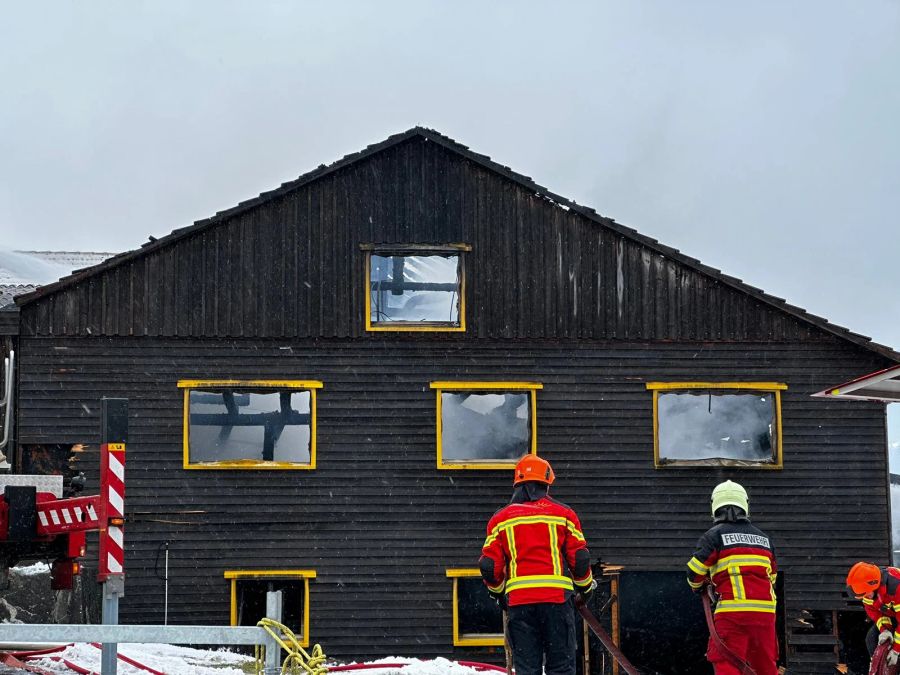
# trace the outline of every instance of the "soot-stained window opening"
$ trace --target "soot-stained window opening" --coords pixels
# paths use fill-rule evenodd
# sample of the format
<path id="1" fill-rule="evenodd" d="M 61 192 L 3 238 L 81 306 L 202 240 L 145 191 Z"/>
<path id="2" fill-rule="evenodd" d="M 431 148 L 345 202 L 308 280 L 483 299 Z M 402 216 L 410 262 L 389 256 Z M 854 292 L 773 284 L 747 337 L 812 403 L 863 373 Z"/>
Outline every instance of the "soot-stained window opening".
<path id="1" fill-rule="evenodd" d="M 319 381 L 219 380 L 181 380 L 177 385 L 184 390 L 184 468 L 192 469 L 314 469 L 316 464 L 316 391 L 323 386 Z"/>
<path id="2" fill-rule="evenodd" d="M 453 621 L 453 646 L 500 646 L 504 645 L 503 634 L 502 614 L 500 609 L 490 596 L 478 569 L 446 569 L 446 576 L 452 579 Z"/>
<path id="3" fill-rule="evenodd" d="M 768 468 L 782 468 L 781 392 L 787 388 L 785 384 L 761 382 L 712 383 L 647 383 L 653 394 L 654 428 L 654 458 L 656 467 L 675 466 L 722 466 Z"/>
<path id="4" fill-rule="evenodd" d="M 465 331 L 465 290 L 464 253 L 471 248 L 463 244 L 444 245 L 364 245 L 366 256 L 366 331 L 388 330 L 397 331 Z"/>
<path id="5" fill-rule="evenodd" d="M 266 614 L 267 592 L 272 591 L 282 591 L 282 623 L 299 637 L 301 645 L 306 647 L 310 644 L 310 579 L 316 577 L 315 570 L 226 570 L 223 577 L 230 582 L 230 626 L 255 626 Z"/>
<path id="6" fill-rule="evenodd" d="M 430 386 L 436 391 L 437 461 L 438 469 L 483 469 L 512 468 L 524 454 L 536 454 L 537 442 L 536 392 L 543 387 L 540 383 L 524 382 L 432 382 Z"/>

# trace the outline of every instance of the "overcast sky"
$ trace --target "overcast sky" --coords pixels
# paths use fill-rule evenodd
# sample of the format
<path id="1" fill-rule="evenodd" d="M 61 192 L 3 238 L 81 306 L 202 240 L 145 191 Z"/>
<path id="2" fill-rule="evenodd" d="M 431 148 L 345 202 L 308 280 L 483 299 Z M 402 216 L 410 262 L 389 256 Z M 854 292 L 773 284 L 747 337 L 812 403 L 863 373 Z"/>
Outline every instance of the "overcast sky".
<path id="1" fill-rule="evenodd" d="M 0 248 L 121 251 L 181 227 L 415 124 L 430 126 L 561 193 L 782 298 L 900 349 L 900 227 L 900 1 L 723 2 L 526 3 L 528 2 L 407 2 L 70 2 L 4 4 L 0 26 Z"/>

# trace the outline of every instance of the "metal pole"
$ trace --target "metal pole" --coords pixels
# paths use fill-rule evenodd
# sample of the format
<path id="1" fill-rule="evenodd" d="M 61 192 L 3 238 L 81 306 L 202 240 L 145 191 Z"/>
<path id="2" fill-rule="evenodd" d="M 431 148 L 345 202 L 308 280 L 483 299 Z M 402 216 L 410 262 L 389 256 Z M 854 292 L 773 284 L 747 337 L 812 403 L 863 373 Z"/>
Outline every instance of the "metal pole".
<path id="1" fill-rule="evenodd" d="M 265 662 L 264 675 L 277 675 L 281 669 L 281 646 L 271 637 L 267 633 L 265 647 Z M 266 598 L 266 617 L 282 624 L 283 608 L 283 595 L 282 591 L 268 591 Z"/>
<path id="2" fill-rule="evenodd" d="M 118 625 L 119 596 L 123 594 L 125 580 L 121 577 L 110 577 L 103 585 L 102 623 L 109 625 Z M 101 649 L 101 675 L 117 675 L 117 643 L 103 642 Z"/>
<path id="3" fill-rule="evenodd" d="M 101 401 L 101 525 L 100 531 L 98 579 L 103 586 L 102 624 L 118 625 L 119 598 L 124 596 L 124 466 L 128 427 L 128 400 L 103 397 Z M 117 642 L 103 642 L 101 648 L 101 675 L 117 675 Z"/>
<path id="4" fill-rule="evenodd" d="M 169 572 L 168 573 L 169 565 L 169 545 L 167 541 L 165 544 L 165 559 L 164 586 L 165 590 L 164 611 L 164 625 L 167 625 L 168 607 L 168 594 Z"/>

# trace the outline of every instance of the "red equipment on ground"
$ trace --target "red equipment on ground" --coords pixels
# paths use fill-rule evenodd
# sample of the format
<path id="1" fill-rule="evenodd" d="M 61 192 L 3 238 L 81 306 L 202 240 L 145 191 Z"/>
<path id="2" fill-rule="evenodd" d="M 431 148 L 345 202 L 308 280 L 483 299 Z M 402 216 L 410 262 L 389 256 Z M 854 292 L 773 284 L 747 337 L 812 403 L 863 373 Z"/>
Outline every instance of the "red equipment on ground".
<path id="1" fill-rule="evenodd" d="M 52 559 L 51 586 L 53 590 L 72 589 L 75 575 L 80 573 L 79 559 L 85 555 L 86 531 L 101 530 L 101 574 L 121 576 L 123 569 L 122 535 L 124 520 L 124 443 L 111 443 L 100 446 L 103 467 L 102 486 L 106 491 L 103 495 L 75 496 L 84 480 L 73 480 L 67 489 L 69 496 L 64 498 L 63 478 L 59 476 L 0 474 L 0 589 L 8 585 L 9 568 L 22 561 Z"/>

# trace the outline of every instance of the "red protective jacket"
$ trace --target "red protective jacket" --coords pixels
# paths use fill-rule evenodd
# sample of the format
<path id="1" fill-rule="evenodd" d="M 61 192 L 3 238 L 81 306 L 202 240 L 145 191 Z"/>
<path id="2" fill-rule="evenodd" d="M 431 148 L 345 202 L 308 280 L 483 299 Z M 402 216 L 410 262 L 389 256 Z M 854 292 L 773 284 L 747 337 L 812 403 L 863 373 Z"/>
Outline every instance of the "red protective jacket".
<path id="1" fill-rule="evenodd" d="M 707 583 L 711 582 L 720 598 L 716 606 L 716 614 L 728 612 L 744 612 L 775 615 L 776 601 L 773 585 L 776 579 L 777 567 L 774 549 L 768 536 L 745 519 L 717 524 L 701 537 L 693 556 L 687 564 L 689 585 L 695 590 L 700 590 Z"/>
<path id="2" fill-rule="evenodd" d="M 593 580 L 590 565 L 590 556 L 578 517 L 570 507 L 545 495 L 538 500 L 510 504 L 498 511 L 489 521 L 480 564 L 485 582 L 491 592 L 498 593 L 507 592 L 507 603 L 511 606 L 536 603 L 561 603 L 566 601 L 566 592 L 588 588 Z"/>
<path id="3" fill-rule="evenodd" d="M 867 614 L 875 623 L 879 630 L 888 630 L 893 632 L 893 643 L 892 647 L 894 651 L 900 652 L 900 635 L 898 635 L 898 613 L 900 613 L 900 569 L 892 567 L 881 568 L 882 576 L 880 585 L 872 599 L 862 598 L 862 603 Z"/>

